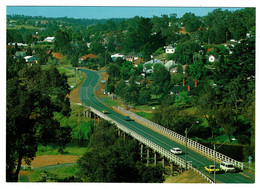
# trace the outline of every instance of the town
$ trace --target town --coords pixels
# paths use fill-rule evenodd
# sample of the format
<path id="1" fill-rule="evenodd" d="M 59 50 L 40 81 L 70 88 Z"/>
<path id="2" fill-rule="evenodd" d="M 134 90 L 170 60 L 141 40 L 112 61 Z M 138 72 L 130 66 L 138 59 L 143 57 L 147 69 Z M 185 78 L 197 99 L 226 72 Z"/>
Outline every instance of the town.
<path id="1" fill-rule="evenodd" d="M 203 16 L 197 16 L 190 11 L 180 16 L 174 13 L 167 15 L 162 12 L 161 16 L 142 17 L 136 15 L 131 18 L 81 19 L 62 17 L 29 16 L 14 14 L 7 14 L 6 25 L 6 74 L 6 182 L 100 182 L 133 183 L 254 183 L 255 133 L 255 23 L 256 8 L 242 8 L 234 11 L 217 8 Z"/>

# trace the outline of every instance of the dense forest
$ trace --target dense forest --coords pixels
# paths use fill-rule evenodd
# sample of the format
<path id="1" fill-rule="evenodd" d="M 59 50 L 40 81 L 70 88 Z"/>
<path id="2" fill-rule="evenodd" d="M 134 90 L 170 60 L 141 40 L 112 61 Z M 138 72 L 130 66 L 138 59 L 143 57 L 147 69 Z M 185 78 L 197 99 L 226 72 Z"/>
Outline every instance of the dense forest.
<path id="1" fill-rule="evenodd" d="M 69 117 L 71 112 L 69 99 L 67 97 L 70 91 L 65 74 L 58 73 L 57 67 L 64 65 L 75 67 L 86 67 L 94 70 L 105 69 L 109 77 L 106 83 L 106 92 L 114 93 L 133 108 L 139 105 L 157 107 L 152 113 L 152 120 L 168 128 L 181 134 L 195 122 L 200 121 L 189 131 L 189 137 L 197 141 L 208 144 L 219 143 L 236 138 L 235 144 L 243 146 L 242 160 L 246 160 L 249 155 L 254 156 L 255 144 L 255 12 L 255 8 L 246 8 L 232 12 L 227 10 L 217 9 L 202 17 L 197 16 L 192 13 L 187 13 L 179 18 L 176 14 L 156 16 L 146 18 L 137 16 L 129 19 L 116 18 L 107 20 L 33 17 L 20 15 L 7 15 L 7 148 L 7 181 L 17 181 L 22 158 L 29 162 L 35 157 L 38 143 L 60 144 L 60 152 L 71 138 L 71 128 L 64 126 L 54 119 L 54 114 Z M 102 176 L 103 172 L 94 169 L 90 176 L 84 170 L 104 155 L 101 148 L 95 157 L 89 151 L 79 162 L 83 180 L 94 182 L 114 182 L 112 173 L 107 178 Z M 127 155 L 121 151 L 122 144 L 117 141 L 112 141 L 114 146 L 112 151 L 106 153 L 120 159 L 121 166 L 128 165 L 129 171 L 139 171 L 154 168 L 145 168 L 139 164 L 135 165 L 135 153 L 123 160 Z M 136 62 L 127 61 L 124 57 L 112 60 L 111 55 L 116 53 L 139 58 Z M 143 178 L 128 178 L 122 173 L 120 181 L 132 182 L 151 182 Z M 147 63 L 150 59 L 157 59 L 163 61 L 174 61 L 173 65 L 167 68 L 163 63 L 159 64 Z M 21 54 L 38 57 L 37 64 L 29 65 Z M 176 50 L 171 54 L 166 54 L 164 47 L 170 45 Z M 55 37 L 55 41 L 50 43 L 43 40 L 47 37 Z M 158 176 L 161 172 L 161 168 L 157 167 L 152 170 Z M 124 147 L 131 150 L 135 145 L 130 143 Z M 105 159 L 109 166 L 113 167 L 112 160 Z M 158 177 L 154 182 L 161 182 L 163 178 Z M 42 65 L 49 65 L 49 69 L 42 69 Z M 209 56 L 214 56 L 214 60 L 210 61 Z M 17 46 L 23 42 L 26 46 Z M 90 54 L 90 58 L 81 58 Z M 122 156 L 118 157 L 119 150 Z M 104 128 L 109 128 L 105 123 Z M 146 70 L 152 70 L 149 74 Z"/>

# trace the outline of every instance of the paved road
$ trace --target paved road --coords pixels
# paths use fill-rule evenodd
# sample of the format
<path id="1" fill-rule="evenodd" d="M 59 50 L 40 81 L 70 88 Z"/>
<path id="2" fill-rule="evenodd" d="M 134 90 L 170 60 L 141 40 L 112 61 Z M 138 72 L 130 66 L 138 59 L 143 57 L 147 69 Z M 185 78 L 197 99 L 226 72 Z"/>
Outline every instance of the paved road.
<path id="1" fill-rule="evenodd" d="M 91 106 L 100 111 L 105 109 L 109 112 L 108 116 L 120 123 L 131 129 L 141 135 L 149 139 L 153 142 L 159 145 L 165 149 L 169 150 L 173 147 L 178 147 L 185 151 L 185 147 L 154 131 L 134 121 L 126 121 L 122 118 L 125 117 L 113 111 L 100 102 L 94 94 L 97 89 L 97 85 L 100 78 L 97 72 L 93 72 L 88 70 L 80 70 L 85 72 L 87 76 L 87 80 L 83 84 L 79 91 L 79 95 L 84 105 Z M 225 173 L 216 175 L 216 182 L 223 183 L 254 183 L 254 180 L 251 179 L 242 172 L 237 173 Z M 196 168 L 210 176 L 213 180 L 213 175 L 208 174 L 204 170 L 204 165 L 214 164 L 214 162 L 199 154 L 191 150 L 188 150 L 188 156 L 187 160 L 191 162 L 195 168 Z M 184 159 L 186 155 L 180 155 L 180 157 Z"/>

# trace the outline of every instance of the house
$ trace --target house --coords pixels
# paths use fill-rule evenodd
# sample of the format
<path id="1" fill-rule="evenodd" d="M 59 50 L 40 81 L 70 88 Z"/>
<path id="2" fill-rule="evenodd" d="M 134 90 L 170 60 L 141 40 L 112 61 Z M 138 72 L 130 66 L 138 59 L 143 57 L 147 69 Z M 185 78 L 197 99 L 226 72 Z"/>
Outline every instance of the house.
<path id="1" fill-rule="evenodd" d="M 126 60 L 134 63 L 137 59 L 138 61 L 138 56 L 126 56 Z"/>
<path id="2" fill-rule="evenodd" d="M 182 85 L 176 85 L 171 88 L 170 93 L 171 94 L 176 94 L 176 95 L 180 92 L 191 91 L 191 89 L 195 89 L 193 88 L 197 87 L 197 80 L 194 80 L 186 82 L 186 81 L 184 78 L 183 81 Z"/>
<path id="3" fill-rule="evenodd" d="M 165 53 L 169 54 L 170 52 L 171 54 L 174 53 L 176 48 L 170 45 L 168 46 L 163 47 L 165 48 Z"/>
<path id="4" fill-rule="evenodd" d="M 24 58 L 27 63 L 37 63 L 38 62 L 38 58 L 37 58 L 33 56 L 25 56 Z"/>
<path id="5" fill-rule="evenodd" d="M 124 59 L 125 56 L 118 53 L 117 53 L 113 55 L 111 55 L 112 60 L 114 61 L 118 58 L 120 58 Z"/>
<path id="6" fill-rule="evenodd" d="M 86 55 L 85 55 L 80 58 L 81 61 L 91 58 L 97 58 L 99 57 L 91 53 Z"/>
<path id="7" fill-rule="evenodd" d="M 153 59 L 149 61 L 145 63 L 144 62 L 144 66 L 147 64 L 153 63 L 151 64 L 157 64 L 158 63 L 163 64 L 163 61 L 162 61 L 158 59 Z"/>
<path id="8" fill-rule="evenodd" d="M 176 66 L 176 61 L 170 60 L 171 61 L 167 61 L 164 65 L 167 70 L 169 70 L 171 67 Z"/>
<path id="9" fill-rule="evenodd" d="M 97 58 L 99 57 L 91 53 L 89 54 L 87 54 L 79 58 L 79 63 L 81 63 L 85 60 L 92 58 Z"/>
<path id="10" fill-rule="evenodd" d="M 47 37 L 43 40 L 46 42 L 53 43 L 54 42 L 56 38 L 54 37 Z"/>
<path id="11" fill-rule="evenodd" d="M 12 43 L 13 47 L 14 46 L 17 44 L 18 47 L 27 47 L 28 45 L 27 44 L 19 43 Z"/>
<path id="12" fill-rule="evenodd" d="M 25 57 L 26 56 L 26 52 L 22 51 L 16 51 L 15 56 L 17 58 L 21 57 Z"/>
<path id="13" fill-rule="evenodd" d="M 176 73 L 177 71 L 177 66 L 173 68 L 169 71 L 172 73 Z M 183 74 L 185 74 L 185 70 L 187 66 L 188 65 L 182 65 L 183 70 Z"/>

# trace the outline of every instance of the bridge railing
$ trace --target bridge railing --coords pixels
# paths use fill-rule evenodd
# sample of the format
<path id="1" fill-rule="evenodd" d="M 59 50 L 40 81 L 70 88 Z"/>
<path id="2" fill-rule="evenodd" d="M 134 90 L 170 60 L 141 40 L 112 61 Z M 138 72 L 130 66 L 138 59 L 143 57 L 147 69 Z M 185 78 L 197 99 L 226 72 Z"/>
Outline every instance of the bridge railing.
<path id="1" fill-rule="evenodd" d="M 99 111 L 92 107 L 89 107 L 91 111 L 100 117 L 113 123 L 121 130 L 139 141 L 155 151 L 159 153 L 171 161 L 184 168 L 185 168 L 186 164 L 186 161 L 183 159 L 173 154 L 169 151 L 165 149 L 154 143 L 148 139 L 142 136 L 128 128 L 116 121 Z M 212 183 L 214 182 L 208 177 L 204 174 L 198 170 L 194 168 L 190 162 L 187 162 L 187 169 L 191 169 L 199 174 L 209 182 Z"/>
<path id="2" fill-rule="evenodd" d="M 116 108 L 117 107 L 113 107 L 124 113 L 128 115 L 145 123 L 152 127 L 156 130 L 160 132 L 168 135 L 174 140 L 180 143 L 185 144 L 185 137 L 160 125 L 142 117 L 136 114 L 121 107 Z M 190 139 L 187 139 L 187 146 L 188 146 L 194 150 L 212 159 L 214 159 L 214 150 L 207 147 L 197 142 Z M 234 165 L 242 170 L 243 170 L 243 163 L 242 163 L 227 156 L 216 151 L 216 160 L 219 162 L 223 161 L 232 162 Z"/>

